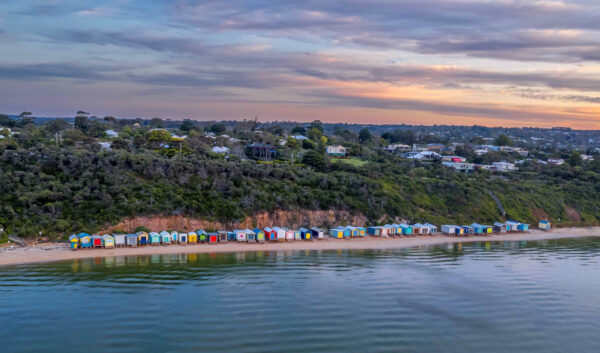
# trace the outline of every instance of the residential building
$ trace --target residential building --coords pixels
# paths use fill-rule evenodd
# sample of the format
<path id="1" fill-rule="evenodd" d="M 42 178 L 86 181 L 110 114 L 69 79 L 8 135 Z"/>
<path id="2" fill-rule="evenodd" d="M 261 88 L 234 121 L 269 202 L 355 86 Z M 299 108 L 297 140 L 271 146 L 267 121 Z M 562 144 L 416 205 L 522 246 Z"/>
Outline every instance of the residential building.
<path id="1" fill-rule="evenodd" d="M 337 146 L 327 146 L 326 152 L 327 150 L 327 155 L 337 157 L 345 157 L 347 153 L 347 149 L 344 147 L 340 145 L 335 145 Z"/>

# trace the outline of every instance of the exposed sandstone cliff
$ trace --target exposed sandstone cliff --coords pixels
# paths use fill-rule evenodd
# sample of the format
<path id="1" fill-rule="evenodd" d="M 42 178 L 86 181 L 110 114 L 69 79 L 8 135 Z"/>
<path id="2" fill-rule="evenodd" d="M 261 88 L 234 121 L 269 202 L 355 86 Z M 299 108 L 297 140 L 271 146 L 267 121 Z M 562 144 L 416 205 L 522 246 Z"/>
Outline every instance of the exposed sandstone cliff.
<path id="1" fill-rule="evenodd" d="M 257 227 L 262 228 L 270 226 L 282 226 L 292 228 L 296 228 L 304 226 L 317 226 L 326 227 L 349 224 L 360 226 L 366 224 L 367 218 L 360 214 L 352 214 L 346 211 L 322 210 L 284 211 L 280 211 L 259 213 L 248 217 L 240 222 L 214 222 L 201 219 L 175 215 L 169 216 L 160 215 L 152 216 L 142 216 L 124 219 L 124 220 L 113 226 L 104 229 L 105 232 L 111 232 L 115 229 L 131 232 L 140 226 L 146 227 L 153 231 L 169 230 L 190 231 L 198 229 L 213 230 L 223 230 L 245 228 L 253 228 Z"/>

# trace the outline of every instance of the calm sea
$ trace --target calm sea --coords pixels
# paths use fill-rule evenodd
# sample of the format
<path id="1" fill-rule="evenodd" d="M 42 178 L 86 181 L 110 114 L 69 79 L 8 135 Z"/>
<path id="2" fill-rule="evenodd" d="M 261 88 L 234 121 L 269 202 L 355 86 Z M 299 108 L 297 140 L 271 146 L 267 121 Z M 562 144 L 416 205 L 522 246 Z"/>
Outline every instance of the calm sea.
<path id="1" fill-rule="evenodd" d="M 115 257 L 0 268 L 0 352 L 11 352 L 529 352 L 600 352 L 600 239 L 581 238 L 546 242 L 487 242 L 395 250 L 305 251 Z"/>

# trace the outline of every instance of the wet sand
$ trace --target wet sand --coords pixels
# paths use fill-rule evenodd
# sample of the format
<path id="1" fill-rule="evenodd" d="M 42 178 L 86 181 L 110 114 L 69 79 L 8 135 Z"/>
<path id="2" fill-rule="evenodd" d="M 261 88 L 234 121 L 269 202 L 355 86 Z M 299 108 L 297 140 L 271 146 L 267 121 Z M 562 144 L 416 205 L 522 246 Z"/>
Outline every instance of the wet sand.
<path id="1" fill-rule="evenodd" d="M 487 236 L 452 237 L 443 235 L 383 238 L 379 237 L 372 237 L 345 239 L 336 239 L 330 238 L 311 241 L 299 241 L 279 243 L 222 243 L 213 245 L 205 244 L 157 246 L 148 246 L 133 248 L 95 249 L 88 249 L 70 250 L 68 243 L 48 243 L 25 247 L 10 246 L 0 248 L 0 266 L 9 265 L 46 262 L 99 257 L 162 254 L 205 253 L 239 252 L 250 251 L 307 250 L 368 249 L 388 249 L 424 246 L 442 244 L 463 243 L 487 241 L 528 241 L 568 238 L 587 237 L 600 237 L 600 227 L 591 227 L 587 228 L 567 228 L 555 229 L 549 232 L 536 230 L 526 233 L 517 233 L 495 234 Z"/>

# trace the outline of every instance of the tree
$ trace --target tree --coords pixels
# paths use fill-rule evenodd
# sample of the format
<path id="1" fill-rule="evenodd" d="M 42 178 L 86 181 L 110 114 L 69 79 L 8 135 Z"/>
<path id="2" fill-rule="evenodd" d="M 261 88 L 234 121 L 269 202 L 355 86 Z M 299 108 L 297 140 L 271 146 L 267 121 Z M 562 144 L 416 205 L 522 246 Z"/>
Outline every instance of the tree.
<path id="1" fill-rule="evenodd" d="M 122 138 L 117 138 L 111 142 L 111 148 L 115 149 L 119 149 L 123 150 L 130 151 L 130 143 L 126 140 Z"/>
<path id="2" fill-rule="evenodd" d="M 54 119 L 49 121 L 49 122 L 45 124 L 45 128 L 50 132 L 52 133 L 56 133 L 60 131 L 68 129 L 71 125 L 69 123 L 62 119 Z"/>
<path id="3" fill-rule="evenodd" d="M 291 134 L 294 135 L 304 135 L 306 134 L 306 130 L 303 126 L 299 125 L 297 125 L 291 130 Z"/>
<path id="4" fill-rule="evenodd" d="M 152 118 L 150 122 L 150 126 L 154 128 L 163 128 L 163 120 L 159 118 Z"/>
<path id="5" fill-rule="evenodd" d="M 291 162 L 292 166 L 294 162 L 294 153 L 299 149 L 300 145 L 299 141 L 296 139 L 292 137 L 288 137 L 287 142 L 286 140 L 286 145 L 291 151 Z"/>
<path id="6" fill-rule="evenodd" d="M 110 124 L 115 124 L 117 121 L 115 117 L 111 116 L 106 116 L 104 117 L 104 121 L 105 121 Z"/>
<path id="7" fill-rule="evenodd" d="M 485 142 L 482 137 L 478 136 L 474 136 L 476 137 L 471 138 L 469 142 L 474 145 L 483 145 Z"/>
<path id="8" fill-rule="evenodd" d="M 179 128 L 181 131 L 188 132 L 196 128 L 195 123 L 192 121 L 188 119 L 186 119 L 180 126 Z"/>
<path id="9" fill-rule="evenodd" d="M 311 150 L 306 153 L 303 158 L 303 163 L 314 168 L 315 169 L 320 171 L 324 171 L 327 165 L 326 159 L 325 159 L 324 155 L 317 152 L 318 151 Z"/>
<path id="10" fill-rule="evenodd" d="M 85 116 L 83 116 L 77 115 L 74 120 L 74 124 L 75 128 L 80 130 L 85 133 L 87 129 L 88 125 L 88 118 Z"/>
<path id="11" fill-rule="evenodd" d="M 367 128 L 363 128 L 359 133 L 359 139 L 360 143 L 363 143 L 370 139 L 372 136 L 369 129 Z"/>
<path id="12" fill-rule="evenodd" d="M 314 120 L 310 125 L 310 129 L 316 129 L 323 133 L 324 129 L 321 121 L 319 120 Z"/>
<path id="13" fill-rule="evenodd" d="M 6 115 L 2 114 L 0 114 L 0 126 L 13 127 L 16 125 L 16 121 L 12 119 Z"/>
<path id="14" fill-rule="evenodd" d="M 574 151 L 571 152 L 567 160 L 567 161 L 572 167 L 580 165 L 582 161 L 582 158 L 580 152 L 574 150 Z"/>
<path id="15" fill-rule="evenodd" d="M 500 146 L 514 146 L 514 142 L 506 135 L 504 134 L 502 134 L 498 136 L 495 141 L 495 145 Z"/>
<path id="16" fill-rule="evenodd" d="M 222 135 L 226 130 L 226 126 L 223 124 L 214 124 L 210 127 L 210 131 L 214 133 L 216 135 Z"/>

